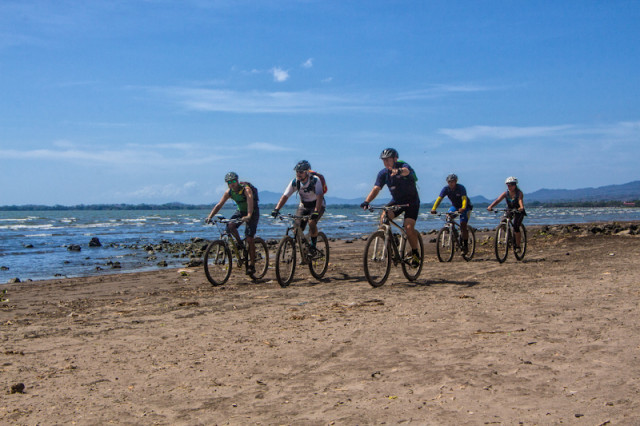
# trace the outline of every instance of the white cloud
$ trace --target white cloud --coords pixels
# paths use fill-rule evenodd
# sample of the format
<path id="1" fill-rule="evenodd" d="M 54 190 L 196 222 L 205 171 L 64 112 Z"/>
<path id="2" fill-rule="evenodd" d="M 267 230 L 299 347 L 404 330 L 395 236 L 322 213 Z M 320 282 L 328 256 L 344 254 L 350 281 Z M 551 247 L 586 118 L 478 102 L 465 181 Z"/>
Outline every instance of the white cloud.
<path id="1" fill-rule="evenodd" d="M 129 192 L 115 192 L 113 196 L 114 199 L 136 200 L 176 200 L 183 199 L 198 192 L 198 184 L 195 182 L 187 182 L 181 185 L 172 184 L 160 185 L 150 185 L 139 188 Z"/>
<path id="2" fill-rule="evenodd" d="M 561 126 L 517 127 L 507 126 L 475 126 L 457 129 L 450 129 L 446 128 L 438 130 L 439 134 L 445 135 L 460 141 L 470 141 L 478 139 L 511 139 L 554 136 L 573 128 L 571 125 L 563 125 Z"/>
<path id="3" fill-rule="evenodd" d="M 310 58 L 300 65 L 304 68 L 312 68 L 313 66 L 313 58 Z"/>
<path id="4" fill-rule="evenodd" d="M 258 143 L 253 143 L 249 145 L 248 146 L 249 149 L 261 151 L 279 152 L 280 151 L 286 151 L 290 150 L 286 148 L 281 146 L 268 143 L 260 142 L 256 142 Z"/>
<path id="5" fill-rule="evenodd" d="M 278 67 L 275 67 L 270 70 L 273 76 L 275 82 L 284 82 L 288 80 L 289 78 L 289 72 Z"/>

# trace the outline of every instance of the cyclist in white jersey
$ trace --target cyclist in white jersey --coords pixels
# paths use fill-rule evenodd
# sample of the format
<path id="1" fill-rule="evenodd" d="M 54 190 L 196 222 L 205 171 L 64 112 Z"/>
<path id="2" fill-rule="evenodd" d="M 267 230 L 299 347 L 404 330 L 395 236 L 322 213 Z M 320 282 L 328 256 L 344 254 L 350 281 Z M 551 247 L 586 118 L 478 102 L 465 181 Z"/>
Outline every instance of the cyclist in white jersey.
<path id="1" fill-rule="evenodd" d="M 302 159 L 295 167 L 296 177 L 286 187 L 283 194 L 272 213 L 272 217 L 277 217 L 280 210 L 294 193 L 297 192 L 300 198 L 300 203 L 297 210 L 296 215 L 311 215 L 309 222 L 309 228 L 310 244 L 313 252 L 316 247 L 318 232 L 317 223 L 324 213 L 326 205 L 324 197 L 323 186 L 319 178 L 310 174 L 311 167 L 308 161 Z"/>

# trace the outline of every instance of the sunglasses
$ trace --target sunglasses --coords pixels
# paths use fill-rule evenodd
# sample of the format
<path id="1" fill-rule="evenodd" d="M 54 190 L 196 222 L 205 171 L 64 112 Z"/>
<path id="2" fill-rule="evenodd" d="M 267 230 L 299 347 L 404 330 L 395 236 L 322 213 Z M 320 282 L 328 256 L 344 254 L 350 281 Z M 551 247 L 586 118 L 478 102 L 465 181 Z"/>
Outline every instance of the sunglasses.
<path id="1" fill-rule="evenodd" d="M 228 183 L 226 184 L 232 184 L 237 182 L 237 180 L 231 180 L 226 182 Z"/>

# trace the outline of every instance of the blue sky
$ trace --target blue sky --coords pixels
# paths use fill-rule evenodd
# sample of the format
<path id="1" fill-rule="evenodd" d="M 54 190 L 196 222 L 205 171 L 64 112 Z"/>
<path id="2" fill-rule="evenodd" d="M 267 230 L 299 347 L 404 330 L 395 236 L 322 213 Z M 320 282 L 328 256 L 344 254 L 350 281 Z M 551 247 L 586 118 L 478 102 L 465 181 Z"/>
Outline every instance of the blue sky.
<path id="1" fill-rule="evenodd" d="M 327 178 L 331 196 L 364 199 L 382 165 L 378 155 L 385 147 L 395 147 L 417 172 L 423 202 L 435 199 L 448 173 L 456 172 L 471 195 L 498 196 L 508 175 L 517 176 L 525 193 L 542 188 L 581 188 L 637 181 L 640 139 L 640 1 L 464 1 L 232 0 L 65 1 L 1 0 L 0 11 L 0 204 L 161 203 L 168 202 L 215 203 L 224 189 L 223 174 L 232 169 L 261 189 L 280 192 L 293 176 L 292 168 L 299 159 L 306 159 Z"/>

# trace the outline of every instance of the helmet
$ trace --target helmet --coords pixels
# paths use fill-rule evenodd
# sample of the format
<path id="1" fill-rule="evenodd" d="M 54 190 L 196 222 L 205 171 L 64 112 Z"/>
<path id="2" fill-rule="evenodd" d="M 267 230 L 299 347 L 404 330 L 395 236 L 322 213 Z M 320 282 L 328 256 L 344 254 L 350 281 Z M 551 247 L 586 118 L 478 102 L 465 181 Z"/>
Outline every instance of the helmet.
<path id="1" fill-rule="evenodd" d="M 235 180 L 237 181 L 238 179 L 238 175 L 234 172 L 228 172 L 225 176 L 224 180 L 225 180 L 226 183 L 228 183 Z"/>
<path id="2" fill-rule="evenodd" d="M 511 183 L 518 184 L 518 179 L 512 175 L 505 180 L 505 184 L 509 184 Z"/>
<path id="3" fill-rule="evenodd" d="M 306 160 L 301 160 L 303 161 L 298 162 L 294 168 L 295 171 L 298 172 L 307 171 L 311 169 L 311 167 L 310 163 Z"/>
<path id="4" fill-rule="evenodd" d="M 380 155 L 380 159 L 393 158 L 398 158 L 399 156 L 397 150 L 396 150 L 392 148 L 388 148 L 384 150 L 383 150 L 381 154 Z"/>
<path id="5" fill-rule="evenodd" d="M 449 174 L 446 178 L 446 180 L 447 182 L 456 181 L 457 183 L 458 179 L 458 178 L 456 174 Z"/>

